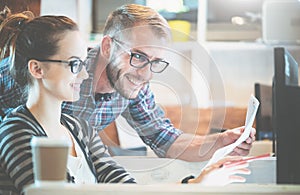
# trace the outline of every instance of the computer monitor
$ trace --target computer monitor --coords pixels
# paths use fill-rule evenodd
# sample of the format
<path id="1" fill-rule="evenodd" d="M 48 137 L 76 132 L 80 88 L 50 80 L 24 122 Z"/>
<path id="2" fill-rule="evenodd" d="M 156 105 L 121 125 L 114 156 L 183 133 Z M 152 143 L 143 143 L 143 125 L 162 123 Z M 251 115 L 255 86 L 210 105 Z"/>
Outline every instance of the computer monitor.
<path id="1" fill-rule="evenodd" d="M 267 139 L 269 140 L 273 140 L 273 136 L 272 117 L 272 85 L 270 85 L 259 83 L 255 83 L 255 97 L 259 100 L 260 104 L 260 105 L 257 112 L 256 119 L 256 139 L 259 140 L 263 140 Z"/>
<path id="2" fill-rule="evenodd" d="M 272 118 L 274 131 L 276 134 L 276 145 L 277 169 L 276 167 L 277 175 L 277 184 L 300 184 L 300 171 L 299 167 L 300 163 L 300 155 L 299 151 L 300 145 L 300 88 L 298 85 L 298 64 L 286 49 L 282 47 L 274 48 L 274 67 L 273 90 L 273 99 Z"/>

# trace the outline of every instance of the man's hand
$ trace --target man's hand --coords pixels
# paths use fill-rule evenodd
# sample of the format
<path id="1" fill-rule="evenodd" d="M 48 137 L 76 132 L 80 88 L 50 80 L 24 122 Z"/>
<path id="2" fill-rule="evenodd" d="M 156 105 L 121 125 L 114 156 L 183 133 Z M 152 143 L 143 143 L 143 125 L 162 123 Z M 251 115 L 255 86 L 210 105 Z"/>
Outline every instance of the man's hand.
<path id="1" fill-rule="evenodd" d="M 234 151 L 229 154 L 232 155 L 240 155 L 244 156 L 248 155 L 252 146 L 252 144 L 255 140 L 255 137 L 256 131 L 253 127 L 251 130 L 250 136 L 242 143 L 233 150 Z M 223 142 L 224 146 L 228 145 L 235 142 L 241 135 L 242 134 L 244 130 L 244 126 L 243 126 L 241 127 L 240 127 L 228 130 L 224 132 L 223 133 Z"/>
<path id="2" fill-rule="evenodd" d="M 171 158 L 178 158 L 182 160 L 191 161 L 200 161 L 209 160 L 212 156 L 215 151 L 220 148 L 235 142 L 241 135 L 244 131 L 244 127 L 234 128 L 236 129 L 227 130 L 222 133 L 213 134 L 205 136 L 189 134 L 188 133 L 184 133 L 178 137 L 168 150 L 166 157 Z M 255 140 L 255 136 L 256 130 L 252 127 L 249 138 L 244 142 L 235 148 L 229 155 L 238 156 L 245 156 L 249 154 L 252 144 Z"/>

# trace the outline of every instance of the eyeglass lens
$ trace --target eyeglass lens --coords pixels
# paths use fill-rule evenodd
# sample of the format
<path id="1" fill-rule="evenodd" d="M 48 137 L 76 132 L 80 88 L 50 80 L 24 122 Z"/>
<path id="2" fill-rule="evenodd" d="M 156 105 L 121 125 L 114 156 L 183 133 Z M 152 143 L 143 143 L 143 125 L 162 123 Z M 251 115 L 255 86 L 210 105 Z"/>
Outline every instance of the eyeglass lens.
<path id="1" fill-rule="evenodd" d="M 168 65 L 168 63 L 164 61 L 160 60 L 155 60 L 151 61 L 145 56 L 141 54 L 135 53 L 131 53 L 131 57 L 130 64 L 135 67 L 138 68 L 142 68 L 148 64 L 150 63 L 151 64 L 150 68 L 152 72 L 154 72 L 158 73 L 163 71 Z"/>
<path id="2" fill-rule="evenodd" d="M 150 61 L 147 56 L 146 56 L 142 54 L 136 53 L 129 51 L 128 50 L 128 54 L 130 55 L 130 65 L 136 68 L 142 68 L 149 64 L 150 62 L 150 69 L 152 72 L 159 73 L 165 70 L 169 64 L 168 62 L 161 60 L 156 60 Z M 112 38 L 115 42 L 118 45 L 126 51 L 127 49 L 124 48 L 120 42 L 116 39 Z"/>
<path id="3" fill-rule="evenodd" d="M 69 64 L 71 67 L 71 72 L 75 74 L 80 72 L 82 70 L 84 63 L 82 60 L 78 59 L 73 59 L 75 60 L 71 60 L 70 59 Z"/>

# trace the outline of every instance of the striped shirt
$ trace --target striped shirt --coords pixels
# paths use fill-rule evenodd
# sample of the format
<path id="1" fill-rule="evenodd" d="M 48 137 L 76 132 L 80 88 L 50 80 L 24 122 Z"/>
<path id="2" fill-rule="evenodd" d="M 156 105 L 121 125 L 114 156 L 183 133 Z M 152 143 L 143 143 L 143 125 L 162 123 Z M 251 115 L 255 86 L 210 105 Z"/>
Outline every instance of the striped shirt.
<path id="1" fill-rule="evenodd" d="M 19 194 L 25 186 L 34 182 L 32 155 L 30 141 L 33 136 L 47 136 L 44 130 L 25 106 L 21 105 L 8 114 L 0 125 L 0 194 L 7 190 Z M 71 133 L 82 150 L 90 169 L 99 183 L 135 183 L 135 180 L 120 166 L 111 158 L 105 146 L 96 132 L 85 121 L 63 113 L 61 117 L 61 122 Z M 68 181 L 71 182 L 72 175 L 68 174 Z"/>

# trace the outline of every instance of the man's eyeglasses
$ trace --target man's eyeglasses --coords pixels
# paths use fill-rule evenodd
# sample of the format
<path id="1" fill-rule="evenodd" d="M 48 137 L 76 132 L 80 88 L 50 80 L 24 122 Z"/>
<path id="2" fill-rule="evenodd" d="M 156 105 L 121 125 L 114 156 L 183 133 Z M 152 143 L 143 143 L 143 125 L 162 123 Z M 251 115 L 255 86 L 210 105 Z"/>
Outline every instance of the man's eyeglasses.
<path id="1" fill-rule="evenodd" d="M 86 64 L 86 63 L 81 60 L 82 59 L 77 58 L 73 58 L 67 61 L 63 60 L 42 59 L 34 59 L 41 62 L 49 62 L 62 63 L 69 64 L 67 65 L 71 67 L 71 71 L 74 75 L 75 74 L 79 73 Z"/>
<path id="2" fill-rule="evenodd" d="M 136 68 L 142 68 L 150 64 L 150 70 L 155 73 L 159 73 L 163 72 L 168 66 L 169 64 L 170 63 L 163 60 L 159 59 L 158 59 L 150 61 L 148 57 L 140 53 L 134 52 L 132 52 L 123 46 L 121 42 L 114 38 L 111 39 L 120 47 L 130 55 L 130 65 Z"/>

